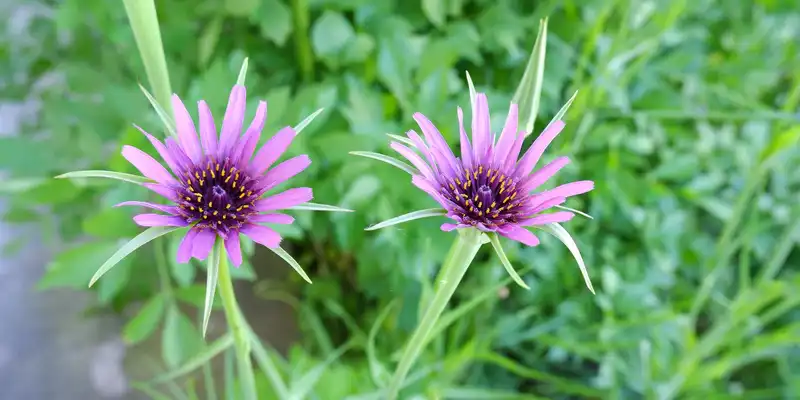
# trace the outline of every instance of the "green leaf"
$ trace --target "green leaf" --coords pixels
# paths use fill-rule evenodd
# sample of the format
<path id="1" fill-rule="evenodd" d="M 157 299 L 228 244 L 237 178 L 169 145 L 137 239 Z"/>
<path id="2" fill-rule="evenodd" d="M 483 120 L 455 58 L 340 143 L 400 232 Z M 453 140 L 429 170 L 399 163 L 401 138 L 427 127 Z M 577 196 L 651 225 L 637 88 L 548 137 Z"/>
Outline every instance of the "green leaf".
<path id="1" fill-rule="evenodd" d="M 115 241 L 101 241 L 84 243 L 69 249 L 55 256 L 36 287 L 41 290 L 60 287 L 83 289 L 95 270 L 95 266 L 103 262 L 111 254 L 115 251 L 118 245 Z"/>
<path id="2" fill-rule="evenodd" d="M 253 356 L 260 367 L 271 384 L 271 386 L 277 398 L 282 399 L 288 398 L 288 390 L 280 375 L 280 374 L 272 356 L 275 352 L 268 351 L 261 342 L 258 336 L 249 329 L 248 330 Z"/>
<path id="3" fill-rule="evenodd" d="M 548 124 L 545 130 L 554 122 L 560 120 L 562 120 L 567 111 L 576 97 L 579 91 L 575 91 L 575 92 L 570 98 L 561 108 L 556 114 L 553 118 Z"/>
<path id="4" fill-rule="evenodd" d="M 168 307 L 162 338 L 162 351 L 165 362 L 168 368 L 172 369 L 176 368 L 182 363 L 201 351 L 205 345 L 204 341 L 194 327 L 190 319 L 180 312 L 177 306 L 173 305 Z"/>
<path id="5" fill-rule="evenodd" d="M 86 170 L 82 171 L 75 171 L 56 176 L 55 179 L 67 179 L 90 178 L 103 178 L 114 179 L 137 184 L 146 183 L 152 183 L 153 181 L 145 177 L 131 174 L 111 171 L 95 170 Z"/>
<path id="6" fill-rule="evenodd" d="M 438 28 L 440 28 L 444 25 L 446 16 L 445 11 L 445 0 L 422 0 L 422 10 L 425 15 L 432 24 Z"/>
<path id="7" fill-rule="evenodd" d="M 402 170 L 412 175 L 418 174 L 418 171 L 413 167 L 407 163 L 390 156 L 384 155 L 379 153 L 363 151 L 353 151 L 348 154 L 364 157 L 370 158 L 385 162 Z"/>
<path id="8" fill-rule="evenodd" d="M 516 283 L 527 290 L 530 290 L 530 288 L 521 278 L 514 269 L 507 257 L 503 249 L 498 237 L 495 233 L 491 233 L 487 235 L 496 253 L 500 259 L 504 267 L 509 275 L 514 281 Z"/>
<path id="9" fill-rule="evenodd" d="M 223 21 L 222 16 L 215 16 L 203 30 L 198 40 L 198 57 L 199 67 L 204 68 L 208 64 L 218 43 L 222 31 Z"/>
<path id="10" fill-rule="evenodd" d="M 369 332 L 366 348 L 366 353 L 371 375 L 374 383 L 378 387 L 384 387 L 389 377 L 387 369 L 379 360 L 376 354 L 375 343 L 378 332 L 384 321 L 397 303 L 397 300 L 392 300 L 380 313 L 376 318 Z"/>
<path id="11" fill-rule="evenodd" d="M 535 41 L 534 46 L 521 80 L 511 101 L 519 106 L 519 118 L 523 123 L 524 129 L 527 135 L 531 134 L 534 128 L 534 124 L 539 111 L 545 65 L 545 61 L 547 34 L 547 18 L 543 18 L 540 22 L 539 30 Z"/>
<path id="12" fill-rule="evenodd" d="M 206 333 L 210 315 L 214 302 L 218 278 L 220 258 L 226 253 L 223 250 L 223 241 L 218 239 L 215 248 L 209 256 L 208 261 L 206 291 L 204 305 L 202 328 L 202 334 L 204 338 Z"/>
<path id="13" fill-rule="evenodd" d="M 560 240 L 570 251 L 578 264 L 581 273 L 588 289 L 594 294 L 596 294 L 594 290 L 585 265 L 577 245 L 569 233 L 558 223 L 551 223 L 549 224 L 536 226 L 537 229 L 540 229 L 552 235 Z"/>
<path id="14" fill-rule="evenodd" d="M 284 45 L 292 32 L 292 20 L 291 9 L 280 0 L 263 0 L 258 12 L 254 15 L 258 17 L 250 19 L 254 22 L 259 24 L 260 30 L 262 35 L 280 47 Z"/>
<path id="15" fill-rule="evenodd" d="M 102 276 L 121 261 L 124 258 L 136 250 L 143 245 L 157 238 L 174 231 L 180 229 L 180 227 L 151 227 L 141 233 L 128 242 L 109 258 L 96 272 L 89 282 L 89 288 Z"/>
<path id="16" fill-rule="evenodd" d="M 352 346 L 352 342 L 348 342 L 340 347 L 326 358 L 326 360 L 318 364 L 299 379 L 292 384 L 288 398 L 291 399 L 305 399 L 312 391 L 315 385 L 319 380 L 327 368 L 347 351 Z"/>
<path id="17" fill-rule="evenodd" d="M 99 212 L 85 219 L 82 223 L 82 227 L 85 232 L 96 237 L 114 239 L 128 237 L 135 235 L 138 231 L 135 225 L 130 223 L 131 217 L 127 211 L 119 208 L 105 208 Z"/>
<path id="18" fill-rule="evenodd" d="M 313 113 L 308 116 L 302 121 L 294 128 L 294 129 L 297 135 L 298 134 L 310 124 L 324 109 L 320 108 Z"/>
<path id="19" fill-rule="evenodd" d="M 97 285 L 97 298 L 100 305 L 108 305 L 124 288 L 129 281 L 132 263 L 128 262 L 118 263 L 116 267 L 106 273 L 103 280 Z"/>
<path id="20" fill-rule="evenodd" d="M 366 231 L 371 231 L 414 220 L 423 218 L 446 215 L 446 211 L 441 208 L 432 208 L 430 209 L 425 209 L 412 212 L 392 218 L 369 227 L 365 228 Z"/>
<path id="21" fill-rule="evenodd" d="M 126 343 L 130 345 L 135 344 L 149 337 L 156 329 L 164 313 L 165 305 L 165 300 L 163 295 L 157 294 L 146 302 L 139 311 L 125 326 L 122 332 L 122 336 Z"/>
<path id="22" fill-rule="evenodd" d="M 764 149 L 759 156 L 762 163 L 768 161 L 783 150 L 795 147 L 798 141 L 800 141 L 800 126 L 796 126 L 792 128 L 773 136 L 772 140 L 768 144 Z"/>
<path id="23" fill-rule="evenodd" d="M 289 264 L 304 280 L 311 284 L 312 282 L 308 276 L 296 260 L 287 252 L 280 247 L 270 248 L 269 249 L 279 256 Z"/>
<path id="24" fill-rule="evenodd" d="M 173 293 L 177 299 L 198 308 L 204 308 L 205 304 L 205 294 L 206 290 L 205 286 L 197 285 L 193 285 L 187 287 L 175 289 Z M 222 305 L 217 295 L 213 304 L 213 309 L 221 309 Z"/>
<path id="25" fill-rule="evenodd" d="M 248 64 L 249 62 L 247 57 L 244 58 L 244 59 L 237 78 L 236 84 L 239 85 L 244 85 L 247 72 Z"/>
<path id="26" fill-rule="evenodd" d="M 175 123 L 170 115 L 156 100 L 150 93 L 149 91 L 140 84 L 139 85 L 140 89 L 146 97 L 166 128 L 168 133 L 173 137 L 177 138 Z M 167 96 L 167 100 L 169 100 L 169 96 Z M 164 104 L 172 104 L 168 102 Z M 129 1 L 134 1 L 132 0 L 126 0 Z"/>
<path id="27" fill-rule="evenodd" d="M 324 60 L 335 69 L 338 64 L 338 60 L 339 56 L 350 42 L 354 40 L 355 36 L 355 32 L 348 20 L 340 13 L 333 11 L 325 11 L 316 21 L 311 30 L 311 41 L 315 54 Z"/>
<path id="28" fill-rule="evenodd" d="M 194 355 L 177 368 L 153 378 L 152 382 L 157 383 L 170 381 L 192 372 L 210 362 L 215 357 L 234 345 L 234 339 L 229 331 L 216 340 L 210 345 L 198 353 Z"/>
<path id="29" fill-rule="evenodd" d="M 225 0 L 224 6 L 228 14 L 233 16 L 242 17 L 248 16 L 255 12 L 259 6 L 260 0 Z"/>
<path id="30" fill-rule="evenodd" d="M 323 211 L 334 212 L 354 212 L 354 210 L 347 209 L 339 207 L 328 205 L 308 202 L 291 207 L 287 209 L 296 210 Z"/>

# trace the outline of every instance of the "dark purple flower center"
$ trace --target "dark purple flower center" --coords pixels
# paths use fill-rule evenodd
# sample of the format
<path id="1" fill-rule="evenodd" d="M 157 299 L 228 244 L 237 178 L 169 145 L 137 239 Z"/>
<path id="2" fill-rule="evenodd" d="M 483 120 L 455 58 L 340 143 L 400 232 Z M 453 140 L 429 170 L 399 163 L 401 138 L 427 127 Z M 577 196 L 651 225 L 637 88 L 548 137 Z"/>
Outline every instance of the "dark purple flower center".
<path id="1" fill-rule="evenodd" d="M 489 226 L 494 226 L 508 222 L 516 222 L 518 206 L 526 196 L 517 192 L 517 179 L 506 175 L 497 169 L 485 168 L 481 165 L 474 169 L 463 170 L 463 175 L 445 180 L 445 184 L 441 191 L 442 195 L 456 205 L 454 212 L 463 218 L 465 223 L 474 224 L 480 223 Z"/>
<path id="2" fill-rule="evenodd" d="M 185 217 L 191 222 L 196 222 L 199 227 L 214 229 L 224 234 L 231 230 L 236 230 L 252 215 L 257 213 L 254 203 L 261 193 L 256 186 L 257 181 L 253 179 L 244 171 L 239 169 L 226 159 L 225 162 L 208 161 L 205 167 L 199 166 L 194 166 L 185 173 L 181 180 L 182 187 L 178 189 L 179 201 L 177 205 Z"/>

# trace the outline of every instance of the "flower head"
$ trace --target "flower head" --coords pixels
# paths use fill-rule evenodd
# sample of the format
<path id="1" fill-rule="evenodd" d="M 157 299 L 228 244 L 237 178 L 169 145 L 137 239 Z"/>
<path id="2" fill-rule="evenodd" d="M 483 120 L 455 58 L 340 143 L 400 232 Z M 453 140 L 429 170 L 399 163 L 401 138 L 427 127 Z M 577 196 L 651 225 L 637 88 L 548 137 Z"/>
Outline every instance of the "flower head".
<path id="1" fill-rule="evenodd" d="M 559 157 L 531 174 L 543 152 L 564 126 L 563 121 L 555 121 L 535 140 L 522 157 L 518 159 L 526 134 L 518 129 L 518 116 L 517 105 L 511 105 L 504 127 L 498 138 L 491 132 L 490 119 L 486 94 L 477 93 L 472 112 L 472 142 L 468 137 L 463 124 L 463 111 L 458 107 L 461 157 L 457 159 L 435 126 L 423 114 L 417 113 L 413 116 L 421 128 L 424 138 L 412 130 L 407 133 L 409 141 L 405 144 L 392 141 L 391 147 L 411 162 L 419 172 L 412 177 L 413 183 L 436 200 L 455 223 L 444 223 L 441 230 L 472 227 L 484 232 L 494 232 L 533 247 L 539 242 L 536 236 L 524 227 L 570 220 L 575 215 L 571 212 L 561 211 L 545 214 L 540 213 L 565 202 L 566 198 L 591 191 L 594 186 L 593 181 L 580 181 L 564 184 L 549 190 L 537 192 L 538 188 L 569 162 L 568 157 Z"/>
<path id="2" fill-rule="evenodd" d="M 290 126 L 281 129 L 255 152 L 267 116 L 267 104 L 263 100 L 259 104 L 255 116 L 245 133 L 241 135 L 245 115 L 246 91 L 243 85 L 235 85 L 231 92 L 219 135 L 217 133 L 213 117 L 205 101 L 198 102 L 199 118 L 199 139 L 195 125 L 183 103 L 176 94 L 171 98 L 178 139 L 168 138 L 163 143 L 140 128 L 152 144 L 169 169 L 144 152 L 132 146 L 124 146 L 121 154 L 146 177 L 154 181 L 143 185 L 172 202 L 168 205 L 137 201 L 124 202 L 118 205 L 144 206 L 161 212 L 135 215 L 133 221 L 142 226 L 191 226 L 178 248 L 178 262 L 186 262 L 192 257 L 202 260 L 208 256 L 217 236 L 223 239 L 226 251 L 234 265 L 241 265 L 242 259 L 238 234 L 244 234 L 255 242 L 271 248 L 278 248 L 281 238 L 278 233 L 262 223 L 289 224 L 295 219 L 288 215 L 274 212 L 312 200 L 312 190 L 308 188 L 294 188 L 263 198 L 265 193 L 307 168 L 310 163 L 308 155 L 301 155 L 282 162 L 272 167 L 288 147 L 297 133 Z"/>

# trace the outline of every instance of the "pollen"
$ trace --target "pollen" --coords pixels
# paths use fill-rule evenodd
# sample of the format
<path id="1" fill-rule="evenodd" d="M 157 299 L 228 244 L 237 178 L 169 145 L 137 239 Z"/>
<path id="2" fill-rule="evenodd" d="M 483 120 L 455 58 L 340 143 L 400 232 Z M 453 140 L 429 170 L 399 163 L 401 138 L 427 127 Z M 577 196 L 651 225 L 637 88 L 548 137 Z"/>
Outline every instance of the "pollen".
<path id="1" fill-rule="evenodd" d="M 208 204 L 208 207 L 211 208 L 213 207 L 213 202 L 210 201 Z"/>
<path id="2" fill-rule="evenodd" d="M 227 204 L 226 207 L 226 209 L 230 209 L 231 208 L 231 204 Z"/>

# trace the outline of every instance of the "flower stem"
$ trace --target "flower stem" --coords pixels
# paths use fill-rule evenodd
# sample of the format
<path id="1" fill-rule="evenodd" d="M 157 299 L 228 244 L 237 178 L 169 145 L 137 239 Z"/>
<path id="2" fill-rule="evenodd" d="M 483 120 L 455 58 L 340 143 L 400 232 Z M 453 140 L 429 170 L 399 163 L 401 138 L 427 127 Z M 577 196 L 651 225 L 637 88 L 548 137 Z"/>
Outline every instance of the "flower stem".
<path id="1" fill-rule="evenodd" d="M 481 233 L 474 229 L 461 229 L 449 252 L 435 283 L 435 293 L 422 318 L 405 348 L 400 361 L 389 386 L 387 399 L 392 400 L 396 399 L 406 376 L 427 342 L 430 333 L 457 288 L 480 247 L 485 242 Z"/>
<path id="2" fill-rule="evenodd" d="M 255 381 L 250 354 L 250 340 L 235 297 L 229 266 L 228 258 L 225 253 L 223 246 L 218 246 L 218 250 L 222 252 L 219 264 L 218 282 L 221 296 L 229 328 L 234 338 L 239 377 L 244 400 L 257 400 L 257 394 L 255 385 Z"/>

